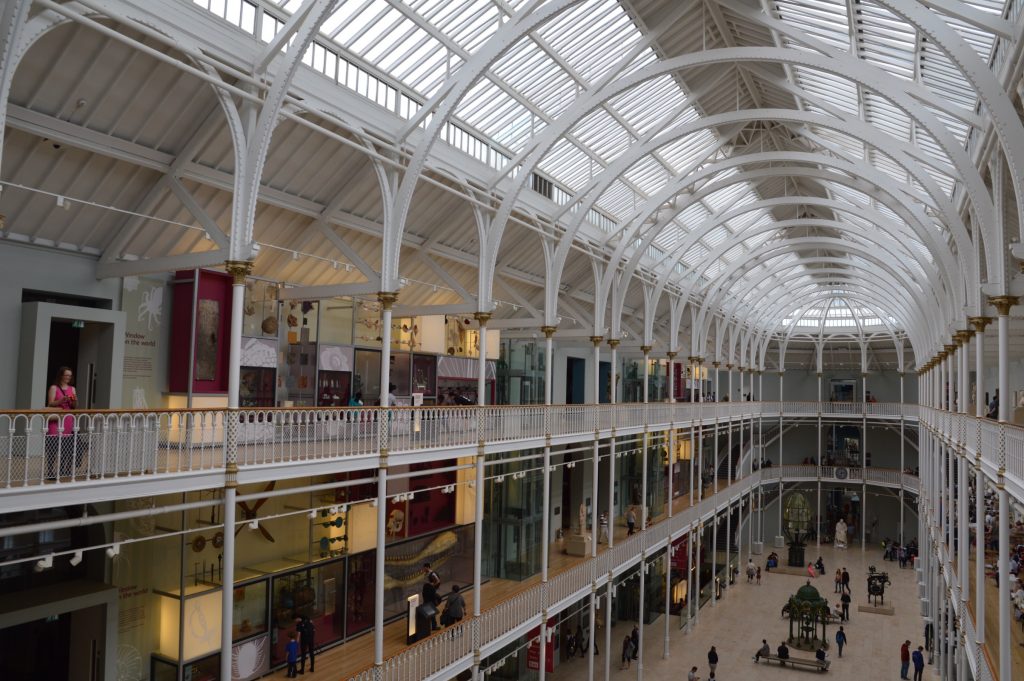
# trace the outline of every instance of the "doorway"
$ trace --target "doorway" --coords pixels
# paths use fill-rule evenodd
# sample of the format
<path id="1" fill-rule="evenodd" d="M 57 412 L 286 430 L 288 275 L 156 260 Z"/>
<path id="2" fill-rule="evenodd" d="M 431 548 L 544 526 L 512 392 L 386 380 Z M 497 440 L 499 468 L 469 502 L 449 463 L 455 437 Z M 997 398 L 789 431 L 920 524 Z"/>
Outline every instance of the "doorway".
<path id="1" fill-rule="evenodd" d="M 585 384 L 586 362 L 583 358 L 566 357 L 566 391 L 565 404 L 581 404 L 585 403 Z"/>
<path id="2" fill-rule="evenodd" d="M 117 589 L 91 581 L 78 580 L 60 583 L 60 588 L 42 587 L 31 589 L 7 596 L 0 610 L 0 679 L 48 679 L 72 681 L 114 681 L 117 677 Z"/>
<path id="3" fill-rule="evenodd" d="M 70 367 L 75 375 L 75 384 L 79 409 L 119 408 L 123 405 L 121 400 L 125 340 L 123 312 L 98 308 L 42 302 L 27 302 L 22 304 L 21 332 L 16 407 L 22 409 L 36 409 L 45 405 L 47 391 L 58 368 L 62 366 Z"/>

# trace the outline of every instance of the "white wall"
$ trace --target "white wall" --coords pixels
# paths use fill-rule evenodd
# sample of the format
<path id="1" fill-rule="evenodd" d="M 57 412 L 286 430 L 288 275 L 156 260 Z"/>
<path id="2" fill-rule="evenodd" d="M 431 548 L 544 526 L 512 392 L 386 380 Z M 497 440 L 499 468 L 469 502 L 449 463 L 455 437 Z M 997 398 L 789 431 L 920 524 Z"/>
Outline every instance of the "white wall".
<path id="1" fill-rule="evenodd" d="M 19 357 L 22 291 L 26 289 L 111 300 L 111 309 L 120 310 L 121 279 L 110 279 L 99 281 L 95 278 L 95 258 L 45 249 L 4 242 L 0 246 L 0 270 L 3 274 L 4 285 L 0 288 L 0 375 L 8 377 L 0 383 L 0 409 L 13 409 L 15 405 Z"/>

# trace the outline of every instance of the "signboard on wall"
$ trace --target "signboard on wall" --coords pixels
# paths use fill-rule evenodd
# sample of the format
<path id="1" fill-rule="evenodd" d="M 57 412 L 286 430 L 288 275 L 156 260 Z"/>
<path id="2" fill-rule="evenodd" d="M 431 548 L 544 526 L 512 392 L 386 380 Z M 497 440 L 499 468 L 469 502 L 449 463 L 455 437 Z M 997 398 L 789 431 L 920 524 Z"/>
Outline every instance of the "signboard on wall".
<path id="1" fill-rule="evenodd" d="M 531 640 L 527 650 L 527 669 L 532 670 L 539 671 L 540 667 L 540 627 L 537 627 L 528 634 Z M 557 619 L 552 617 L 548 622 L 547 637 L 545 644 L 545 669 L 546 673 L 554 673 L 555 640 L 554 629 Z"/>
<path id="2" fill-rule="evenodd" d="M 165 325 L 169 323 L 169 315 L 166 309 L 166 283 L 163 279 L 142 277 L 126 277 L 123 282 L 122 307 L 125 313 L 125 342 L 123 373 L 123 398 L 125 408 L 140 409 L 151 409 L 164 407 L 158 367 L 160 348 L 166 335 Z"/>

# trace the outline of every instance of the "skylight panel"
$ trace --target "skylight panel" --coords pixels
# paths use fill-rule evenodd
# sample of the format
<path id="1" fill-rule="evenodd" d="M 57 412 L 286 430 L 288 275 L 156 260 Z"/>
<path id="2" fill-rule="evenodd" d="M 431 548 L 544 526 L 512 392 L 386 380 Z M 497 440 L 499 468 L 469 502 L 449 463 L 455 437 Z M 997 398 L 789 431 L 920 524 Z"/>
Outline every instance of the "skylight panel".
<path id="1" fill-rule="evenodd" d="M 670 178 L 668 171 L 653 156 L 645 156 L 624 173 L 625 178 L 648 195 L 652 195 L 664 187 Z"/>
<path id="2" fill-rule="evenodd" d="M 730 236 L 730 231 L 720 225 L 714 228 L 709 232 L 705 234 L 702 240 L 710 247 L 715 248 L 723 242 Z"/>
<path id="3" fill-rule="evenodd" d="M 892 75 L 907 80 L 913 80 L 915 73 L 915 53 L 916 31 L 912 26 L 886 9 L 870 2 L 863 2 L 858 5 L 858 47 L 861 58 L 880 67 Z"/>
<path id="4" fill-rule="evenodd" d="M 596 203 L 603 210 L 614 216 L 619 220 L 624 220 L 631 216 L 638 205 L 635 192 L 624 183 L 617 179 L 612 184 L 601 196 Z"/>
<path id="5" fill-rule="evenodd" d="M 670 223 L 662 229 L 654 240 L 656 245 L 668 252 L 677 246 L 682 240 L 684 233 L 675 223 Z"/>
<path id="6" fill-rule="evenodd" d="M 778 0 L 775 4 L 781 19 L 799 28 L 808 34 L 842 50 L 849 50 L 849 27 L 845 0 Z"/>
<path id="7" fill-rule="evenodd" d="M 859 117 L 859 102 L 856 84 L 849 80 L 837 77 L 829 73 L 824 73 L 805 67 L 794 67 L 797 83 L 809 93 L 819 97 L 828 104 L 844 112 Z"/>
<path id="8" fill-rule="evenodd" d="M 595 153 L 601 158 L 607 161 L 613 160 L 627 150 L 633 139 L 629 132 L 603 108 L 598 108 L 583 119 L 572 129 L 571 134 L 585 146 Z"/>
<path id="9" fill-rule="evenodd" d="M 556 117 L 564 111 L 578 95 L 578 84 L 542 49 L 533 40 L 522 40 L 514 46 L 493 65 L 492 72 L 548 116 Z"/>
<path id="10" fill-rule="evenodd" d="M 881 171 L 901 183 L 906 183 L 908 180 L 907 172 L 890 157 L 876 149 L 872 149 L 869 153 L 869 158 L 874 166 Z"/>
<path id="11" fill-rule="evenodd" d="M 592 158 L 577 146 L 564 138 L 560 138 L 538 165 L 541 171 L 559 179 L 573 192 L 579 191 L 589 178 L 591 169 L 590 162 Z"/>
<path id="12" fill-rule="evenodd" d="M 702 244 L 698 243 L 690 247 L 683 255 L 681 260 L 690 267 L 693 268 L 704 262 L 709 254 L 709 251 Z"/>
<path id="13" fill-rule="evenodd" d="M 602 77 L 610 68 L 624 57 L 640 37 L 640 33 L 616 0 L 592 0 L 581 4 L 539 29 L 538 33 L 570 66 L 584 81 L 593 82 Z"/>
<path id="14" fill-rule="evenodd" d="M 669 143 L 659 148 L 659 156 L 667 162 L 676 172 L 680 172 L 706 157 L 716 142 L 714 134 L 707 129 L 703 129 Z"/>
<path id="15" fill-rule="evenodd" d="M 675 80 L 670 75 L 665 75 L 647 81 L 610 101 L 610 105 L 620 114 L 639 135 L 643 135 L 668 114 L 686 101 L 686 96 Z"/>
<path id="16" fill-rule="evenodd" d="M 686 227 L 690 231 L 697 228 L 707 220 L 711 213 L 706 208 L 701 202 L 693 202 L 675 218 L 682 222 Z"/>
<path id="17" fill-rule="evenodd" d="M 843 152 L 848 155 L 858 159 L 863 159 L 864 146 L 861 141 L 851 136 L 834 129 L 817 126 L 810 126 L 810 128 L 817 136 L 834 145 Z"/>
<path id="18" fill-rule="evenodd" d="M 442 0 L 428 0 L 413 4 L 419 14 L 429 21 L 467 52 L 472 53 L 491 37 L 497 29 L 499 20 L 502 15 L 497 6 L 488 0 L 474 0 L 455 3 Z"/>

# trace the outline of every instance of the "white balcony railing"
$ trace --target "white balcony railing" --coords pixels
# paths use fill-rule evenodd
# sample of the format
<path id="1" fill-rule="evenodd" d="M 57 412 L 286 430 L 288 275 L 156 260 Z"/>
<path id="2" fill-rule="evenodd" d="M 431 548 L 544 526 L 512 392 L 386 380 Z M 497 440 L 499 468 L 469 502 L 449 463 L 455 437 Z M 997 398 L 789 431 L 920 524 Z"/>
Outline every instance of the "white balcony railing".
<path id="1" fill-rule="evenodd" d="M 927 426 L 955 438 L 997 470 L 1002 464 L 1012 480 L 1024 481 L 1024 430 L 1014 426 L 915 406 L 892 403 L 827 403 L 787 401 L 783 402 L 681 403 L 467 407 L 199 410 L 186 411 L 0 412 L 0 495 L 9 490 L 25 491 L 25 487 L 78 484 L 97 479 L 128 481 L 155 475 L 222 471 L 228 458 L 228 426 L 237 427 L 235 457 L 239 468 L 377 456 L 383 447 L 393 454 L 436 451 L 451 453 L 475 448 L 481 440 L 496 451 L 539 446 L 547 435 L 564 441 L 584 441 L 599 433 L 653 430 L 756 418 L 772 419 L 817 416 L 824 418 L 912 419 L 916 423 L 918 411 Z M 1005 445 L 1003 461 L 998 449 Z"/>

